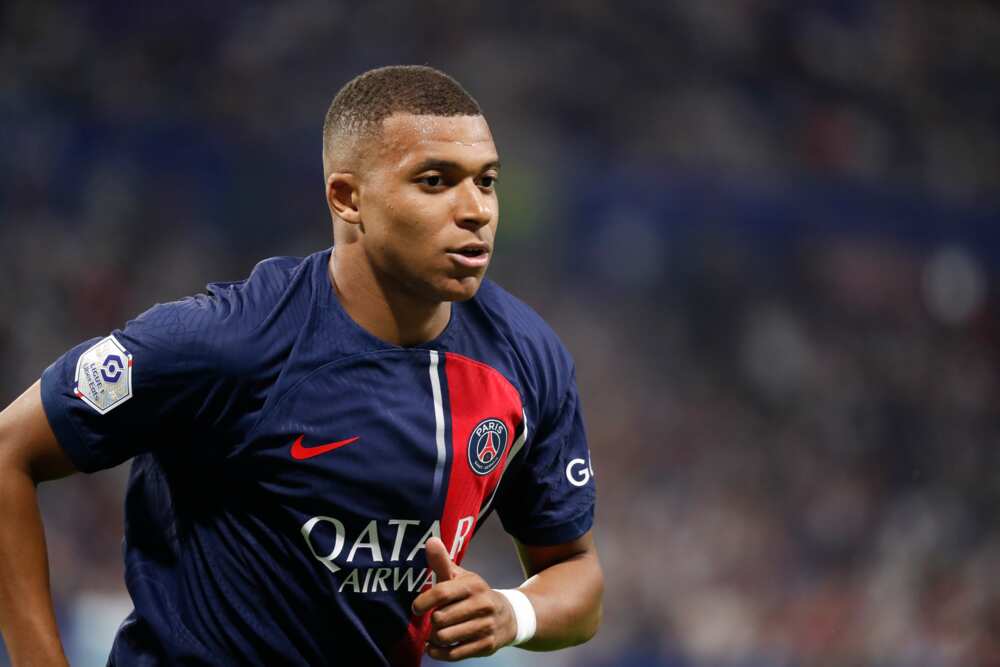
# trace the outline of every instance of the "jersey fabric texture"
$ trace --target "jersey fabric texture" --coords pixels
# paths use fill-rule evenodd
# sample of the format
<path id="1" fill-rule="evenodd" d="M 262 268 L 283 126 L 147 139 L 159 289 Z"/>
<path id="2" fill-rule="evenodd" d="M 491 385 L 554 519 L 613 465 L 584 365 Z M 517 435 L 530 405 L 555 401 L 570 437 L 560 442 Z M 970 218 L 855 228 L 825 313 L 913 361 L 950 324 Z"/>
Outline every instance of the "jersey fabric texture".
<path id="1" fill-rule="evenodd" d="M 71 349 L 44 371 L 41 385 L 44 408 L 58 440 L 78 469 L 91 472 L 134 458 L 125 503 L 125 582 L 135 605 L 114 639 L 109 665 L 418 665 L 429 629 L 428 619 L 411 616 L 411 601 L 434 582 L 423 550 L 428 537 L 439 535 L 459 563 L 477 527 L 495 509 L 508 533 L 529 546 L 566 543 L 591 529 L 595 492 L 571 359 L 553 332 L 532 310 L 488 280 L 470 301 L 453 304 L 449 325 L 436 340 L 406 349 L 380 341 L 357 325 L 341 308 L 328 276 L 329 249 L 305 258 L 274 258 L 261 262 L 244 282 L 210 284 L 206 294 L 157 305 L 106 338 L 87 341 Z M 130 396 L 101 413 L 75 389 L 83 362 L 106 349 L 129 354 Z M 93 375 L 86 390 L 98 396 L 102 381 Z"/>

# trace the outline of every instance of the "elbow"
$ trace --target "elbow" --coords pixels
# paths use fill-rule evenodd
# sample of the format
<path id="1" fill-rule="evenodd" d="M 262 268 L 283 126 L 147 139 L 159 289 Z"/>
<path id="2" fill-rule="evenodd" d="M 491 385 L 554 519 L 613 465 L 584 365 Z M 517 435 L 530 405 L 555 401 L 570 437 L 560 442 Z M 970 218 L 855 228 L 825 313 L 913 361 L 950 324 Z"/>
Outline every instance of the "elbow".
<path id="1" fill-rule="evenodd" d="M 595 605 L 591 617 L 591 621 L 587 629 L 586 635 L 581 643 L 588 641 L 596 635 L 603 619 L 603 580 L 601 580 Z"/>
<path id="2" fill-rule="evenodd" d="M 597 575 L 593 587 L 590 606 L 584 622 L 579 625 L 579 634 L 574 639 L 573 645 L 577 645 L 585 643 L 592 639 L 597 633 L 600 627 L 603 616 L 603 596 L 604 588 L 603 573 L 598 565 Z"/>
<path id="3" fill-rule="evenodd" d="M 576 645 L 582 644 L 591 640 L 598 632 L 603 616 L 603 607 L 601 601 L 599 600 L 589 619 L 587 624 L 582 628 L 582 632 L 574 643 Z"/>

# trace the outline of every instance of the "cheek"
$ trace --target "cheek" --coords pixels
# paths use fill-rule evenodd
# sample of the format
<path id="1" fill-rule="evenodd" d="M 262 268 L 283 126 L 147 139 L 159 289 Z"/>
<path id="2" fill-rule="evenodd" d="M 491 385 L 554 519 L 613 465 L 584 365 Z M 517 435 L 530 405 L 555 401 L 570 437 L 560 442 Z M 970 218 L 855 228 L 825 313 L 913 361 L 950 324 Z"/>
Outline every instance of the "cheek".
<path id="1" fill-rule="evenodd" d="M 394 264 L 412 267 L 433 261 L 444 241 L 442 236 L 445 225 L 440 224 L 440 219 L 446 219 L 437 212 L 433 204 L 411 197 L 388 201 L 379 209 L 377 220 L 373 220 L 369 232 L 371 246 L 375 252 Z"/>
<path id="2" fill-rule="evenodd" d="M 401 243 L 405 243 L 412 246 L 409 250 L 416 251 L 426 250 L 430 246 L 440 243 L 440 236 L 446 229 L 448 218 L 447 209 L 442 201 L 433 200 L 426 197 L 413 197 L 403 200 L 393 209 L 394 229 Z"/>

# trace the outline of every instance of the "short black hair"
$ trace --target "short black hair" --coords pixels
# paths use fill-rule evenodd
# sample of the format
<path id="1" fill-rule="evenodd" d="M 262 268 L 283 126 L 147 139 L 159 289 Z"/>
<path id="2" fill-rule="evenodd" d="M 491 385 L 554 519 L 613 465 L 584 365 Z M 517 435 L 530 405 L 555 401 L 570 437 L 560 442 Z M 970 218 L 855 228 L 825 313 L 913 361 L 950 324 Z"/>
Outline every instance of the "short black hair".
<path id="1" fill-rule="evenodd" d="M 343 140 L 346 135 L 359 135 L 379 129 L 383 120 L 395 113 L 442 116 L 483 115 L 475 99 L 452 77 L 432 67 L 416 65 L 397 65 L 373 69 L 359 75 L 343 86 L 334 98 L 326 114 L 323 129 L 323 145 L 324 163 L 336 143 Z"/>

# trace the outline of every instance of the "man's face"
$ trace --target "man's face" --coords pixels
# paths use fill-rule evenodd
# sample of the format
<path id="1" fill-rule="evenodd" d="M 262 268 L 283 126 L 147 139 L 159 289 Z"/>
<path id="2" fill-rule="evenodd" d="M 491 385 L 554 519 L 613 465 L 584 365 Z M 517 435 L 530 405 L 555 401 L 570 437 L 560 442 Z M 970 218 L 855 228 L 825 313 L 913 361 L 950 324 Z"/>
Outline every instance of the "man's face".
<path id="1" fill-rule="evenodd" d="M 499 165 L 497 153 L 488 125 L 482 116 L 447 117 L 396 113 L 384 121 L 381 135 L 367 144 L 374 150 L 362 158 L 364 166 L 359 175 L 358 202 L 365 251 L 378 276 L 393 281 L 393 287 L 430 302 L 454 301 L 470 299 L 478 289 L 492 255 L 498 219 L 498 203 L 495 188 Z"/>

